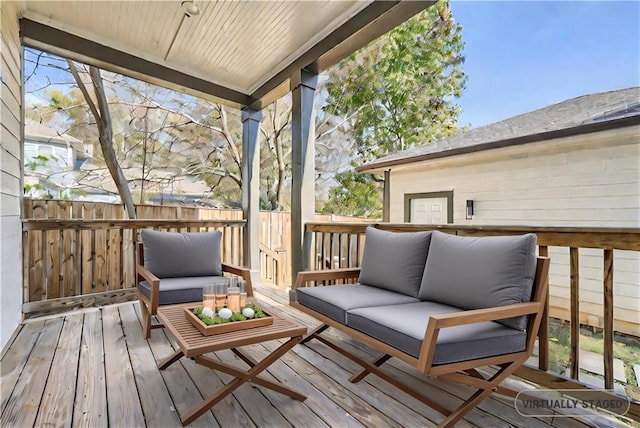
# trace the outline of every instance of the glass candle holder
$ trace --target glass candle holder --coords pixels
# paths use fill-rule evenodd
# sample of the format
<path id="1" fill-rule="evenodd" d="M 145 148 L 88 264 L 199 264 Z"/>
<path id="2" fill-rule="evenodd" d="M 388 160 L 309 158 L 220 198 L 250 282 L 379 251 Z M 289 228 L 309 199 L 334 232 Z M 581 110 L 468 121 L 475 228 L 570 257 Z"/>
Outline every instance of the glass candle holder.
<path id="1" fill-rule="evenodd" d="M 207 284 L 203 286 L 203 307 L 207 307 L 211 309 L 215 312 L 216 308 L 216 299 L 215 288 L 213 284 Z"/>
<path id="2" fill-rule="evenodd" d="M 227 304 L 227 285 L 221 282 L 215 283 L 215 309 L 216 311 L 221 308 L 224 308 Z"/>
<path id="3" fill-rule="evenodd" d="M 237 277 L 231 277 L 229 285 L 227 292 L 227 299 L 228 307 L 231 311 L 236 312 L 240 312 L 240 289 L 238 285 Z"/>
<path id="4" fill-rule="evenodd" d="M 242 279 L 238 279 L 238 285 L 240 292 L 240 309 L 244 308 L 247 302 L 247 298 L 246 281 Z"/>

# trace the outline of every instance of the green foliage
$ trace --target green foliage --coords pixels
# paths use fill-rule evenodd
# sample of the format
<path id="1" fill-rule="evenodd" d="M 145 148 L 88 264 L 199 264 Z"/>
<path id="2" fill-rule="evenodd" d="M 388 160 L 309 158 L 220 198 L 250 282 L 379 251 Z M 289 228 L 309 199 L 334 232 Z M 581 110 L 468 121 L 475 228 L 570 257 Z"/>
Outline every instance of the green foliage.
<path id="1" fill-rule="evenodd" d="M 244 321 L 248 319 L 241 312 L 234 312 L 230 318 L 222 318 L 218 316 L 212 317 L 203 314 L 203 307 L 199 306 L 192 309 L 192 313 L 198 317 L 204 324 L 208 326 L 222 324 L 230 322 Z M 252 303 L 247 303 L 242 309 L 246 308 L 250 308 L 254 310 L 254 314 L 253 318 L 263 318 L 267 316 L 262 309 L 258 306 Z"/>
<path id="2" fill-rule="evenodd" d="M 462 39 L 462 27 L 455 23 L 447 1 L 441 1 L 370 44 L 340 63 L 330 71 L 327 84 L 328 99 L 324 111 L 331 114 L 351 118 L 350 133 L 356 144 L 355 153 L 358 163 L 363 164 L 388 155 L 452 135 L 456 132 L 456 120 L 461 111 L 453 99 L 460 96 L 465 85 L 466 77 L 462 69 L 464 59 L 461 53 L 464 46 Z M 357 193 L 352 196 L 348 194 L 343 197 L 344 204 L 338 205 L 333 201 L 324 210 L 344 214 L 359 215 L 350 209 L 353 204 L 346 202 L 351 198 L 362 200 L 364 195 Z M 342 193 L 335 191 L 331 198 L 351 189 L 345 186 L 342 179 Z M 351 178 L 361 183 L 361 179 L 354 173 Z M 376 208 L 369 206 L 364 209 L 370 212 Z M 373 187 L 375 183 L 371 180 L 368 184 Z"/>
<path id="3" fill-rule="evenodd" d="M 325 214 L 336 213 L 361 217 L 379 217 L 382 209 L 382 183 L 375 181 L 371 175 L 358 173 L 353 171 L 347 171 L 336 174 L 335 179 L 340 183 L 329 190 L 329 199 L 320 212 Z"/>
<path id="4" fill-rule="evenodd" d="M 51 155 L 51 158 L 48 157 L 44 155 L 35 155 L 32 160 L 25 165 L 26 168 L 30 171 L 34 171 L 40 167 L 42 167 L 46 165 L 49 161 L 55 161 L 59 160 L 55 156 Z"/>
<path id="5" fill-rule="evenodd" d="M 25 184 L 24 186 L 24 190 L 26 194 L 28 194 L 32 191 L 30 190 L 44 190 L 45 188 L 41 184 L 37 183 L 33 185 Z"/>
<path id="6" fill-rule="evenodd" d="M 551 321 L 549 324 L 549 334 L 550 338 L 549 349 L 549 361 L 551 371 L 562 374 L 565 373 L 571 362 L 570 354 L 571 344 L 570 325 L 564 323 Z M 636 337 L 617 335 L 614 336 L 613 349 L 613 354 L 614 358 L 622 360 L 624 364 L 626 377 L 628 385 L 636 386 L 639 385 L 640 379 L 636 379 L 633 366 L 638 363 L 640 352 L 640 340 Z M 602 332 L 594 333 L 582 327 L 579 339 L 580 349 L 603 355 L 604 350 L 604 340 Z M 599 376 L 593 373 L 588 373 L 592 376 Z"/>

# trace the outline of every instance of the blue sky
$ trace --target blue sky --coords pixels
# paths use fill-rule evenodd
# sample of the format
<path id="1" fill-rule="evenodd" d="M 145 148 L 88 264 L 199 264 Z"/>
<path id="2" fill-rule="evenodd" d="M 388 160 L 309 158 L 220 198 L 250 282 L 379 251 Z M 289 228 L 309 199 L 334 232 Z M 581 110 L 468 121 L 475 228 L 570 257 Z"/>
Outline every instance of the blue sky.
<path id="1" fill-rule="evenodd" d="M 457 123 L 461 126 L 481 126 L 581 95 L 640 85 L 640 1 L 615 2 L 605 1 L 522 2 L 518 1 L 491 2 L 469 1 L 450 1 L 455 19 L 463 26 L 463 37 L 466 44 L 464 52 L 466 58 L 464 69 L 468 76 L 467 87 L 458 102 L 464 110 Z"/>

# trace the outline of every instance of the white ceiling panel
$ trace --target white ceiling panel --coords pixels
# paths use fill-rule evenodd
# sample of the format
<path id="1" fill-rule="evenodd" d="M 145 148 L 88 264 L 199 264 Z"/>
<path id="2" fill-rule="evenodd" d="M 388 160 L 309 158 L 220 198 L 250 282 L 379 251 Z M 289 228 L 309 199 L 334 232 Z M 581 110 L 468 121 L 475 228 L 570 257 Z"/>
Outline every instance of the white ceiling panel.
<path id="1" fill-rule="evenodd" d="M 249 94 L 308 49 L 369 4 L 367 1 L 195 1 L 202 12 L 196 16 L 186 17 L 181 8 L 181 1 L 25 1 L 23 16 L 34 21 L 58 28 L 79 36 L 226 87 Z"/>
<path id="2" fill-rule="evenodd" d="M 285 94 L 283 90 L 291 77 L 302 68 L 309 67 L 312 72 L 322 71 L 434 2 L 429 0 L 413 1 L 259 0 L 193 0 L 200 11 L 198 15 L 186 16 L 182 8 L 183 0 L 41 1 L 21 0 L 21 37 L 24 44 L 46 50 L 110 70 L 200 96 L 208 96 L 235 106 L 249 105 L 253 108 L 260 108 Z"/>

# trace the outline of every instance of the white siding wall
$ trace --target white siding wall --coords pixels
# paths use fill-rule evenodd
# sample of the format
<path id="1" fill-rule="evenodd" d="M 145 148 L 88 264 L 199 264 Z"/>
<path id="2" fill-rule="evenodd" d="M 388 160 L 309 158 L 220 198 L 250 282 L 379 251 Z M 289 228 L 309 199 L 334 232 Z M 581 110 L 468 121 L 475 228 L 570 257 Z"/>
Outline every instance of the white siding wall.
<path id="1" fill-rule="evenodd" d="M 454 191 L 454 223 L 468 225 L 520 225 L 543 226 L 640 227 L 640 126 L 615 130 L 458 156 L 392 169 L 391 182 L 390 221 L 404 222 L 404 195 L 412 193 Z M 636 334 L 640 323 L 640 255 L 636 252 L 616 251 L 614 255 L 614 314 L 617 330 Z M 581 321 L 587 323 L 590 314 L 602 320 L 602 250 L 580 250 L 580 279 Z M 569 263 L 568 248 L 550 248 L 552 263 L 550 276 L 552 316 L 565 317 L 569 312 Z M 472 220 L 465 220 L 464 212 L 466 199 L 473 199 L 475 214 Z"/>
<path id="2" fill-rule="evenodd" d="M 22 190 L 21 180 L 22 162 L 21 143 L 22 127 L 21 118 L 22 88 L 21 78 L 22 52 L 19 40 L 17 9 L 16 3 L 12 2 L 0 1 L 0 72 L 1 80 L 0 125 L 1 131 L 0 140 L 0 272 L 0 346 L 4 348 L 21 319 L 22 292 L 20 203 Z"/>

